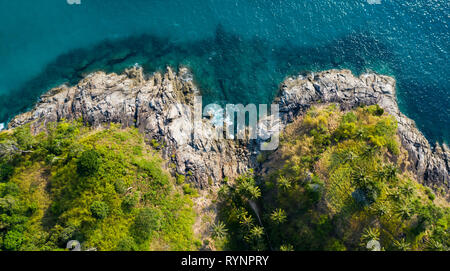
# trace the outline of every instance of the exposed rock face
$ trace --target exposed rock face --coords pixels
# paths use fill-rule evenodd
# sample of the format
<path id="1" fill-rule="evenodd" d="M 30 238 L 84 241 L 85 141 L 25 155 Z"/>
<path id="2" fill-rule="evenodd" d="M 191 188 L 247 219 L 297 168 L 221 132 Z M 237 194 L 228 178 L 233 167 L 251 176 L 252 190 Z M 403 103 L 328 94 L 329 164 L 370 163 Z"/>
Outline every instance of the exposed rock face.
<path id="1" fill-rule="evenodd" d="M 437 145 L 433 151 L 429 143 L 416 127 L 415 123 L 400 112 L 396 101 L 395 80 L 391 77 L 373 74 L 364 74 L 357 78 L 348 70 L 331 70 L 318 73 L 312 73 L 286 79 L 281 86 L 281 92 L 277 101 L 280 105 L 280 112 L 284 123 L 292 121 L 294 117 L 304 112 L 312 105 L 318 103 L 337 103 L 345 110 L 354 108 L 361 105 L 369 105 L 378 104 L 398 120 L 398 131 L 404 148 L 408 151 L 411 164 L 411 170 L 417 174 L 418 180 L 431 187 L 438 186 L 444 187 L 448 191 L 450 187 L 450 150 L 445 144 L 441 146 Z"/>
<path id="2" fill-rule="evenodd" d="M 156 73 L 148 78 L 145 77 L 141 68 L 134 68 L 125 71 L 123 75 L 111 74 L 106 74 L 102 72 L 93 73 L 81 81 L 78 85 L 71 87 L 63 86 L 52 90 L 41 97 L 40 101 L 33 110 L 14 118 L 9 124 L 10 129 L 27 123 L 31 123 L 32 132 L 36 133 L 42 130 L 47 122 L 59 121 L 63 119 L 72 120 L 81 118 L 86 122 L 95 127 L 110 123 L 119 123 L 126 127 L 135 126 L 149 138 L 157 141 L 162 147 L 162 153 L 164 158 L 174 163 L 179 174 L 183 174 L 199 187 L 207 187 L 213 182 L 221 181 L 225 176 L 232 178 L 241 174 L 248 170 L 248 152 L 245 147 L 239 147 L 234 141 L 211 139 L 210 134 L 215 130 L 207 119 L 201 121 L 196 138 L 193 137 L 193 105 L 194 95 L 199 92 L 192 82 L 192 76 L 187 69 L 181 68 L 177 75 L 169 68 L 165 74 Z"/>
<path id="3" fill-rule="evenodd" d="M 217 182 L 226 176 L 233 178 L 243 173 L 253 165 L 255 153 L 248 151 L 256 145 L 244 143 L 239 147 L 237 141 L 212 139 L 213 125 L 207 120 L 201 121 L 198 137 L 192 137 L 193 124 L 191 112 L 194 96 L 199 92 L 192 81 L 192 75 L 183 67 L 177 75 L 169 67 L 165 74 L 156 73 L 147 79 L 140 68 L 133 68 L 120 75 L 99 72 L 92 74 L 73 87 L 62 87 L 54 89 L 42 96 L 40 101 L 32 111 L 18 116 L 9 123 L 10 129 L 30 122 L 34 132 L 40 131 L 46 123 L 64 119 L 71 120 L 81 118 L 93 126 L 99 126 L 106 123 L 121 123 L 124 127 L 135 126 L 150 139 L 154 139 L 163 144 L 162 151 L 165 158 L 175 163 L 177 172 L 185 175 L 199 187 L 206 187 L 212 182 Z M 366 74 L 356 77 L 346 70 L 332 70 L 324 72 L 307 74 L 289 78 L 283 82 L 279 96 L 275 102 L 279 104 L 283 126 L 306 111 L 312 104 L 338 102 L 343 109 L 351 109 L 361 105 L 378 104 L 397 119 L 399 132 L 404 147 L 409 153 L 412 169 L 423 182 L 429 186 L 439 185 L 449 191 L 450 152 L 447 146 L 436 146 L 433 151 L 425 137 L 418 131 L 414 123 L 399 111 L 395 96 L 395 80 L 391 77 L 372 74 Z M 188 108 L 174 105 L 187 104 Z"/>

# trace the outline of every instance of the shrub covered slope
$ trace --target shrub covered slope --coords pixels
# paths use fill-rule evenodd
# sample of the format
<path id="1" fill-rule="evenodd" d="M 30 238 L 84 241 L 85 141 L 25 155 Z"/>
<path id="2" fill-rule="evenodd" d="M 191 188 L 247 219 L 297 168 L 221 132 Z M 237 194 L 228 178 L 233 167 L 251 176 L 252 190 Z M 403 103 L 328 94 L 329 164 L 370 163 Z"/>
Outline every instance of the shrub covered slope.
<path id="1" fill-rule="evenodd" d="M 448 203 L 441 193 L 422 186 L 408 170 L 409 164 L 406 152 L 399 143 L 396 120 L 377 106 L 361 107 L 345 113 L 335 105 L 317 105 L 285 128 L 278 151 L 258 155 L 259 167 L 235 180 L 225 178 L 218 193 L 219 219 L 211 226 L 212 248 L 238 250 L 364 250 L 378 248 L 384 250 L 448 250 L 450 246 L 449 229 L 450 211 Z M 49 125 L 47 132 L 32 136 L 27 126 L 0 133 L 0 250 L 65 250 L 68 240 L 79 240 L 83 249 L 112 250 L 197 250 L 203 243 L 194 236 L 193 227 L 196 218 L 191 197 L 197 196 L 196 190 L 184 182 L 183 175 L 177 175 L 176 181 L 164 170 L 156 148 L 161 147 L 155 142 L 146 142 L 136 129 L 121 129 L 115 125 L 102 129 L 93 129 L 77 123 L 63 122 Z"/>
<path id="2" fill-rule="evenodd" d="M 0 250 L 53 250 L 64 249 L 69 240 L 78 240 L 84 249 L 111 250 L 187 250 L 196 249 L 199 242 L 194 239 L 192 226 L 195 216 L 192 209 L 192 201 L 175 182 L 171 176 L 162 169 L 158 153 L 146 144 L 143 137 L 134 129 L 122 129 L 113 125 L 107 129 L 92 129 L 76 123 L 63 122 L 49 126 L 47 133 L 32 136 L 27 126 L 0 133 L 0 166 L 1 170 L 0 191 Z"/>
<path id="3" fill-rule="evenodd" d="M 221 221 L 214 226 L 216 240 L 226 249 L 318 250 L 367 250 L 375 239 L 384 250 L 448 250 L 450 246 L 449 230 L 450 210 L 446 201 L 414 180 L 414 176 L 408 172 L 407 154 L 402 148 L 396 133 L 396 121 L 377 106 L 362 107 L 350 112 L 343 112 L 334 105 L 322 105 L 311 108 L 304 116 L 288 126 L 283 135 L 280 148 L 274 153 L 263 153 L 258 157 L 261 167 L 256 175 L 251 172 L 233 182 L 227 181 L 220 191 L 222 208 Z"/>

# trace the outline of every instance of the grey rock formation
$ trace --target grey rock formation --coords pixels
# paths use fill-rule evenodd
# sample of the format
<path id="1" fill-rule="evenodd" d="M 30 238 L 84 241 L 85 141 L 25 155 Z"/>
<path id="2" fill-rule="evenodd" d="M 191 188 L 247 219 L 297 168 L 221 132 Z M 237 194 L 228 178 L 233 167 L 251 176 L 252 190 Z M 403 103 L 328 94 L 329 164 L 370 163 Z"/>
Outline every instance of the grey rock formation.
<path id="1" fill-rule="evenodd" d="M 248 152 L 245 146 L 240 146 L 233 141 L 211 139 L 210 134 L 214 133 L 214 126 L 205 118 L 199 124 L 202 129 L 197 129 L 197 136 L 193 138 L 193 100 L 198 91 L 192 81 L 193 75 L 185 68 L 181 68 L 177 75 L 168 67 L 166 74 L 156 73 L 146 78 L 141 68 L 135 67 L 120 75 L 97 72 L 90 75 L 73 87 L 62 86 L 54 89 L 42 96 L 35 108 L 28 112 L 14 118 L 9 124 L 9 129 L 29 123 L 33 132 L 37 133 L 45 128 L 46 123 L 64 120 L 73 120 L 81 118 L 86 122 L 94 127 L 110 123 L 119 123 L 126 127 L 137 127 L 150 140 L 156 140 L 162 147 L 162 154 L 165 159 L 174 163 L 179 174 L 183 174 L 200 188 L 207 187 L 212 183 L 220 181 L 226 176 L 233 178 L 248 170 Z"/>
<path id="2" fill-rule="evenodd" d="M 411 170 L 417 174 L 417 179 L 432 188 L 436 186 L 443 187 L 447 192 L 450 188 L 450 150 L 444 143 L 441 147 L 438 143 L 433 149 L 427 140 L 417 128 L 413 121 L 400 112 L 396 99 L 396 83 L 394 78 L 375 74 L 363 74 L 357 78 L 348 70 L 331 70 L 322 72 L 305 74 L 288 78 L 283 82 L 277 101 L 280 105 L 280 111 L 283 123 L 288 123 L 295 117 L 306 111 L 311 105 L 319 103 L 337 103 L 345 110 L 354 108 L 361 105 L 370 105 L 377 104 L 397 119 L 398 123 L 398 131 L 403 146 L 408 152 L 411 165 Z"/>
<path id="3" fill-rule="evenodd" d="M 253 166 L 256 154 L 254 144 L 229 140 L 212 139 L 211 135 L 214 131 L 213 124 L 205 118 L 200 122 L 201 129 L 196 129 L 199 136 L 193 137 L 194 124 L 192 120 L 193 100 L 198 91 L 192 81 L 192 74 L 183 67 L 176 75 L 169 67 L 165 74 L 156 73 L 148 77 L 144 75 L 142 69 L 136 67 L 125 71 L 122 75 L 99 72 L 91 74 L 74 87 L 61 86 L 42 96 L 40 101 L 31 111 L 15 117 L 9 124 L 9 129 L 31 122 L 32 131 L 38 132 L 44 128 L 46 123 L 64 119 L 69 120 L 81 118 L 92 126 L 98 126 L 113 122 L 122 124 L 124 127 L 135 126 L 149 138 L 161 142 L 163 157 L 174 163 L 179 174 L 184 174 L 199 187 L 206 187 L 221 180 L 226 176 L 233 178 L 243 173 Z M 331 70 L 318 73 L 311 73 L 288 78 L 282 84 L 279 97 L 274 101 L 279 104 L 282 120 L 281 127 L 306 111 L 311 105 L 319 103 L 339 103 L 343 109 L 350 109 L 362 105 L 378 104 L 397 119 L 400 137 L 403 145 L 408 152 L 412 170 L 417 174 L 419 180 L 431 187 L 437 185 L 449 190 L 450 153 L 448 147 L 444 145 L 432 148 L 424 136 L 419 132 L 414 123 L 399 111 L 396 100 L 394 78 L 373 74 L 366 74 L 356 77 L 348 70 Z M 264 133 L 270 132 L 270 127 L 266 127 Z"/>

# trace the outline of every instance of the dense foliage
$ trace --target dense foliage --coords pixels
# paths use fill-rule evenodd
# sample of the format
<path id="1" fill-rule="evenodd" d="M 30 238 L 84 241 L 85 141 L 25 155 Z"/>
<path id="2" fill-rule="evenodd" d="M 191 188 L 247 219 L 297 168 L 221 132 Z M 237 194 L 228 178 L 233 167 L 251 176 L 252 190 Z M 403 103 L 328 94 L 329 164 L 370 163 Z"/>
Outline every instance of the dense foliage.
<path id="1" fill-rule="evenodd" d="M 450 211 L 448 203 L 439 193 L 419 184 L 408 170 L 407 154 L 399 142 L 396 121 L 377 106 L 362 107 L 345 113 L 333 105 L 322 105 L 310 109 L 304 116 L 288 126 L 282 135 L 280 148 L 274 152 L 260 154 L 258 158 L 260 176 L 250 172 L 234 180 L 225 178 L 219 192 L 219 220 L 210 227 L 214 247 L 220 249 L 255 250 L 363 250 L 376 248 L 378 243 L 383 250 L 448 250 L 450 246 L 449 229 Z M 49 125 L 43 133 L 33 136 L 28 126 L 0 133 L 0 250 L 64 250 L 69 240 L 79 240 L 83 249 L 112 250 L 198 250 L 203 243 L 194 237 L 193 228 L 195 217 L 191 198 L 198 196 L 197 190 L 185 182 L 185 176 L 176 174 L 175 179 L 162 169 L 155 142 L 146 142 L 136 129 L 121 129 L 115 125 L 102 129 L 93 129 L 77 123 L 63 122 Z"/>
<path id="2" fill-rule="evenodd" d="M 112 250 L 187 250 L 196 249 L 199 242 L 195 240 L 192 227 L 195 217 L 192 208 L 191 196 L 185 194 L 180 186 L 176 184 L 174 179 L 162 169 L 158 153 L 146 144 L 143 137 L 134 129 L 122 129 L 113 125 L 107 129 L 92 129 L 76 123 L 62 122 L 48 126 L 47 132 L 32 136 L 28 127 L 17 128 L 13 132 L 9 131 L 0 133 L 0 250 L 52 250 L 65 249 L 68 240 L 79 240 L 83 249 Z"/>
<path id="3" fill-rule="evenodd" d="M 333 105 L 313 108 L 302 118 L 290 125 L 283 136 L 281 146 L 276 152 L 258 156 L 264 176 L 253 176 L 252 172 L 232 182 L 226 181 L 220 192 L 221 208 L 221 222 L 215 225 L 216 239 L 225 249 L 324 250 L 368 250 L 376 240 L 384 250 L 448 250 L 450 246 L 449 222 L 450 212 L 447 202 L 414 180 L 414 176 L 407 171 L 408 164 L 405 151 L 401 148 L 396 134 L 397 126 L 396 121 L 377 106 L 362 107 L 350 112 L 343 112 Z"/>

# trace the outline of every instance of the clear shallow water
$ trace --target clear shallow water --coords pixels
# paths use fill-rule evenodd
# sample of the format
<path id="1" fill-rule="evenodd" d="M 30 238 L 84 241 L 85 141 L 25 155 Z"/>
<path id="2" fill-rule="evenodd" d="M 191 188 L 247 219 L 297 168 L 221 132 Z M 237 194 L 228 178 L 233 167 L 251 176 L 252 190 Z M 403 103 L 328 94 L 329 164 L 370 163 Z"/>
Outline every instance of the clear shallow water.
<path id="1" fill-rule="evenodd" d="M 287 75 L 306 70 L 320 70 L 332 68 L 348 68 L 358 73 L 370 70 L 395 76 L 398 84 L 398 94 L 401 110 L 416 121 L 420 129 L 431 141 L 450 142 L 450 66 L 449 62 L 450 34 L 449 29 L 450 3 L 445 0 L 381 0 L 381 4 L 370 4 L 378 1 L 356 0 L 337 1 L 325 0 L 298 1 L 294 0 L 275 1 L 271 0 L 136 0 L 132 1 L 110 0 L 81 0 L 81 5 L 68 5 L 65 0 L 0 0 L 0 123 L 31 106 L 41 94 L 49 88 L 64 82 L 76 83 L 83 75 L 99 69 L 118 72 L 135 63 L 140 63 L 148 73 L 169 66 L 187 65 L 192 68 L 203 91 L 205 102 L 269 103 L 276 93 L 279 84 Z"/>

